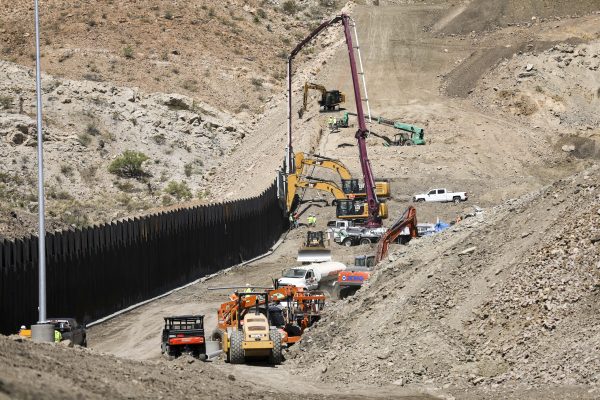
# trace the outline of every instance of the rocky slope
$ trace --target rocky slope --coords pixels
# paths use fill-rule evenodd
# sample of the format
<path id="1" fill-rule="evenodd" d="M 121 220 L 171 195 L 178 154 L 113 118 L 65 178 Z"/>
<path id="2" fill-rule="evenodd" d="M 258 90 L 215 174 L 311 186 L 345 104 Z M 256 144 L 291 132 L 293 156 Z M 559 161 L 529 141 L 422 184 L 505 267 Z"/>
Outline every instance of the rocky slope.
<path id="1" fill-rule="evenodd" d="M 515 117 L 522 123 L 551 132 L 555 135 L 557 144 L 564 152 L 571 152 L 578 158 L 599 158 L 600 154 L 597 145 L 600 135 L 600 121 L 597 112 L 600 102 L 600 44 L 597 40 L 584 44 L 575 45 L 567 43 L 560 43 L 539 54 L 532 51 L 525 52 L 501 63 L 495 70 L 484 77 L 480 86 L 473 96 L 483 109 Z"/>
<path id="2" fill-rule="evenodd" d="M 48 206 L 49 227 L 80 226 L 111 220 L 190 198 L 202 199 L 208 195 L 206 181 L 220 165 L 222 157 L 231 153 L 242 141 L 246 132 L 238 120 L 206 104 L 179 94 L 146 93 L 136 88 L 126 88 L 106 83 L 74 81 L 45 75 L 43 79 L 45 135 L 45 184 Z M 37 167 L 35 89 L 30 69 L 6 62 L 0 62 L 0 155 L 4 161 L 0 170 L 0 235 L 16 235 L 32 232 L 34 215 L 37 209 Z M 108 170 L 112 162 L 126 150 L 140 151 L 148 157 L 143 166 L 143 174 L 135 179 L 110 174 Z"/>
<path id="3" fill-rule="evenodd" d="M 480 216 L 465 220 L 439 235 L 415 240 L 407 247 L 393 249 L 388 261 L 380 266 L 372 282 L 354 297 L 337 304 L 292 354 L 298 373 L 329 382 L 352 382 L 358 380 L 370 383 L 403 385 L 430 384 L 458 388 L 481 386 L 491 390 L 512 386 L 525 388 L 540 385 L 583 385 L 595 388 L 599 383 L 600 360 L 596 355 L 600 346 L 598 311 L 600 291 L 600 252 L 600 195 L 598 191 L 600 168 L 596 167 L 546 187 L 539 191 L 488 210 Z M 349 343 L 354 343 L 351 351 L 344 350 Z"/>
<path id="4" fill-rule="evenodd" d="M 50 2 L 42 4 L 42 71 L 48 73 L 44 77 L 44 110 L 47 134 L 45 147 L 49 229 L 89 225 L 189 201 L 217 201 L 254 195 L 272 183 L 274 175 L 253 184 L 250 191 L 236 184 L 232 192 L 223 192 L 224 185 L 241 166 L 224 163 L 246 138 L 247 148 L 263 144 L 263 126 L 256 126 L 262 106 L 272 109 L 282 98 L 272 94 L 280 91 L 285 73 L 285 59 L 292 45 L 315 24 L 342 5 L 336 2 L 307 0 L 279 2 L 227 2 L 216 4 L 206 1 L 182 4 L 160 1 L 135 4 L 106 2 L 93 4 Z M 13 237 L 35 232 L 36 196 L 34 77 L 32 70 L 33 32 L 28 21 L 32 18 L 32 8 L 24 2 L 17 2 L 0 11 L 0 58 L 4 59 L 0 69 L 0 152 L 9 161 L 0 168 L 0 236 Z M 127 150 L 142 151 L 146 156 L 143 179 L 122 179 L 108 173 L 107 168 L 114 159 Z M 307 62 L 315 65 L 321 61 L 312 46 L 297 58 L 296 67 L 300 72 Z M 336 39 L 329 36 L 315 45 L 329 47 Z M 242 159 L 253 157 L 248 149 L 238 155 Z M 286 132 L 283 128 L 274 138 L 283 139 Z M 280 114 L 272 114 L 279 124 L 284 121 Z M 24 69 L 11 62 L 26 64 Z M 282 161 L 278 150 L 277 165 Z"/>
<path id="5" fill-rule="evenodd" d="M 258 112 L 271 94 L 282 86 L 285 76 L 285 55 L 296 41 L 313 25 L 342 5 L 341 2 L 309 0 L 297 1 L 244 1 L 230 0 L 219 2 L 204 0 L 189 2 L 175 2 L 163 0 L 142 1 L 133 3 L 108 0 L 91 2 L 50 0 L 40 5 L 43 64 L 43 70 L 50 74 L 70 79 L 110 82 L 120 86 L 138 87 L 147 92 L 181 93 L 204 101 L 216 107 L 233 112 Z M 0 10 L 0 58 L 33 67 L 33 8 L 30 2 L 19 0 Z"/>

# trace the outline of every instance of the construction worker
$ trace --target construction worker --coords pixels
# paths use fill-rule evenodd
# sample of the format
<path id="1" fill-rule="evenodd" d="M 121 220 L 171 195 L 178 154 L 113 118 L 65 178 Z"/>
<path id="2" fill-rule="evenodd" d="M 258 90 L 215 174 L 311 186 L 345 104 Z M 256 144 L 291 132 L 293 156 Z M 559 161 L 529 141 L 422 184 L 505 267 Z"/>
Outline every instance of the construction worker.
<path id="1" fill-rule="evenodd" d="M 250 293 L 252 292 L 252 288 L 251 288 L 249 283 L 246 283 L 246 287 L 244 291 L 246 293 Z"/>
<path id="2" fill-rule="evenodd" d="M 298 228 L 299 224 L 299 215 L 297 212 L 293 214 L 294 222 L 294 228 Z"/>
<path id="3" fill-rule="evenodd" d="M 331 129 L 333 129 L 334 119 L 331 115 L 328 119 L 328 127 Z"/>
<path id="4" fill-rule="evenodd" d="M 333 120 L 333 124 L 332 125 L 334 129 L 337 127 L 337 120 L 334 116 Z"/>
<path id="5" fill-rule="evenodd" d="M 60 331 L 55 329 L 54 332 L 54 341 L 55 343 L 59 343 L 62 339 L 62 335 Z"/>
<path id="6" fill-rule="evenodd" d="M 290 229 L 296 228 L 295 227 L 295 221 L 294 214 L 292 213 L 289 214 Z"/>

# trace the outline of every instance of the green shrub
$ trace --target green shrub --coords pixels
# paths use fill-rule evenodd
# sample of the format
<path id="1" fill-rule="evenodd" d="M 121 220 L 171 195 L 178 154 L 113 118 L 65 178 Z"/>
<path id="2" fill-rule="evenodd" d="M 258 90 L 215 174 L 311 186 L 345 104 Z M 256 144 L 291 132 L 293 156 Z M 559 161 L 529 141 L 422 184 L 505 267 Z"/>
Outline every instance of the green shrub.
<path id="1" fill-rule="evenodd" d="M 12 106 L 13 101 L 11 97 L 6 95 L 2 95 L 1 97 L 0 95 L 0 107 L 4 109 L 10 109 Z"/>
<path id="2" fill-rule="evenodd" d="M 293 0 L 286 0 L 288 1 L 283 2 L 282 7 L 283 12 L 287 14 L 291 15 L 295 14 L 298 10 L 298 8 L 295 1 Z"/>
<path id="3" fill-rule="evenodd" d="M 144 153 L 128 150 L 118 157 L 109 165 L 108 170 L 111 173 L 124 178 L 140 178 L 149 174 L 142 168 L 143 162 L 149 159 Z"/>
<path id="4" fill-rule="evenodd" d="M 134 57 L 134 52 L 132 47 L 130 46 L 126 46 L 123 50 L 123 54 L 125 58 L 129 59 L 133 59 Z"/>
<path id="5" fill-rule="evenodd" d="M 73 173 L 73 169 L 70 165 L 64 164 L 63 164 L 60 166 L 60 170 L 63 175 L 67 176 L 71 176 Z"/>
<path id="6" fill-rule="evenodd" d="M 164 191 L 168 194 L 174 197 L 179 200 L 186 199 L 186 200 L 191 198 L 192 194 L 190 189 L 186 183 L 182 181 L 182 182 L 171 181 L 167 186 Z"/>
<path id="7" fill-rule="evenodd" d="M 86 147 L 89 146 L 92 140 L 92 136 L 86 133 L 83 133 L 78 135 L 78 139 L 77 139 L 80 144 Z"/>
<path id="8" fill-rule="evenodd" d="M 162 199 L 162 205 L 165 206 L 169 206 L 173 204 L 173 199 L 172 197 L 168 195 L 163 195 L 161 201 Z"/>
<path id="9" fill-rule="evenodd" d="M 187 177 L 190 177 L 192 175 L 193 169 L 193 165 L 190 163 L 186 163 L 184 166 L 184 172 Z"/>
<path id="10" fill-rule="evenodd" d="M 201 200 L 205 198 L 210 194 L 209 190 L 198 190 L 196 194 L 196 197 Z"/>

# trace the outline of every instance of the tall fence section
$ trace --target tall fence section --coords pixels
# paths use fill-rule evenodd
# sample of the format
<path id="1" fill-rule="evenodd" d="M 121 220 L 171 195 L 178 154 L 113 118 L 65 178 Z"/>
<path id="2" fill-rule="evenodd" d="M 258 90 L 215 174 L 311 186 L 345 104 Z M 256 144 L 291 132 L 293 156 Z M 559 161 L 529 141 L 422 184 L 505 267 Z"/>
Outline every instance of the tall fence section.
<path id="1" fill-rule="evenodd" d="M 75 317 L 81 322 L 89 322 L 161 294 L 199 278 L 263 254 L 271 248 L 287 227 L 286 220 L 277 198 L 277 188 L 275 183 L 258 197 L 217 204 L 200 206 L 120 221 L 87 228 L 63 231 L 46 235 L 47 283 L 47 309 L 49 317 Z M 21 325 L 35 323 L 38 316 L 38 237 L 29 237 L 12 241 L 0 241 L 0 332 L 4 334 L 15 333 Z"/>

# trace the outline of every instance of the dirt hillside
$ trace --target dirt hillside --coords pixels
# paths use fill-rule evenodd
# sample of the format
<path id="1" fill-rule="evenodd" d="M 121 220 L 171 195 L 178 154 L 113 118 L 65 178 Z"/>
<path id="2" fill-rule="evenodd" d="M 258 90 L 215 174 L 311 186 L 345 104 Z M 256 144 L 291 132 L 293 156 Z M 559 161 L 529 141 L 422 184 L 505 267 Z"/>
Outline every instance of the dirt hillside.
<path id="1" fill-rule="evenodd" d="M 576 1 L 562 0 L 497 0 L 493 1 L 481 0 L 471 0 L 455 6 L 443 21 L 443 26 L 437 25 L 441 32 L 447 34 L 467 34 L 473 32 L 488 31 L 516 24 L 530 24 L 540 19 L 559 19 L 563 17 L 570 18 L 585 15 L 591 12 L 600 11 L 600 3 L 596 0 L 580 0 Z"/>
<path id="2" fill-rule="evenodd" d="M 179 93 L 200 99 L 218 108 L 232 112 L 248 110 L 256 113 L 285 78 L 284 54 L 310 26 L 333 11 L 333 1 L 303 1 L 286 8 L 280 2 L 244 1 L 213 1 L 176 2 L 161 0 L 134 2 L 122 2 L 107 0 L 91 2 L 68 2 L 52 0 L 41 3 L 40 10 L 42 40 L 43 70 L 52 75 L 77 80 L 106 81 L 122 86 L 134 86 L 148 92 Z M 29 1 L 15 1 L 0 11 L 0 38 L 2 59 L 33 67 L 33 9 Z"/>
<path id="3" fill-rule="evenodd" d="M 334 2 L 303 1 L 280 4 L 265 2 L 200 2 L 180 4 L 169 2 L 115 3 L 111 1 L 68 4 L 50 1 L 41 4 L 44 120 L 46 133 L 45 160 L 48 228 L 52 230 L 91 225 L 155 211 L 171 205 L 245 197 L 259 193 L 272 183 L 273 176 L 252 186 L 253 191 L 238 187 L 227 197 L 221 190 L 221 182 L 228 179 L 230 169 L 223 165 L 223 157 L 231 155 L 245 139 L 248 143 L 240 156 L 247 159 L 250 147 L 262 130 L 250 138 L 262 110 L 275 107 L 274 93 L 280 92 L 285 74 L 285 58 L 291 47 L 309 28 L 334 11 Z M 0 170 L 0 236 L 10 238 L 35 233 L 37 221 L 37 167 L 36 160 L 35 93 L 33 67 L 33 11 L 29 3 L 19 1 L 0 11 L 0 151 L 5 161 Z M 111 163 L 125 151 L 138 150 L 147 159 L 136 176 L 119 176 L 108 171 Z M 297 58 L 296 66 L 300 67 L 316 58 L 315 48 Z M 331 46 L 334 37 L 318 42 L 319 47 Z M 273 137 L 283 139 L 284 129 Z"/>
<path id="4" fill-rule="evenodd" d="M 438 236 L 416 240 L 406 247 L 396 248 L 371 282 L 359 295 L 337 304 L 327 317 L 294 352 L 299 373 L 309 371 L 308 376 L 334 382 L 349 382 L 358 379 L 373 383 L 401 385 L 433 382 L 460 387 L 479 385 L 520 385 L 524 387 L 542 385 L 596 385 L 600 377 L 595 373 L 600 367 L 594 354 L 600 345 L 597 314 L 600 278 L 598 253 L 600 196 L 597 187 L 600 176 L 597 167 L 571 178 L 564 179 L 539 191 L 487 211 L 482 215 L 465 221 Z M 340 351 L 348 343 L 361 343 L 351 352 Z M 360 368 L 350 369 L 359 360 Z"/>

